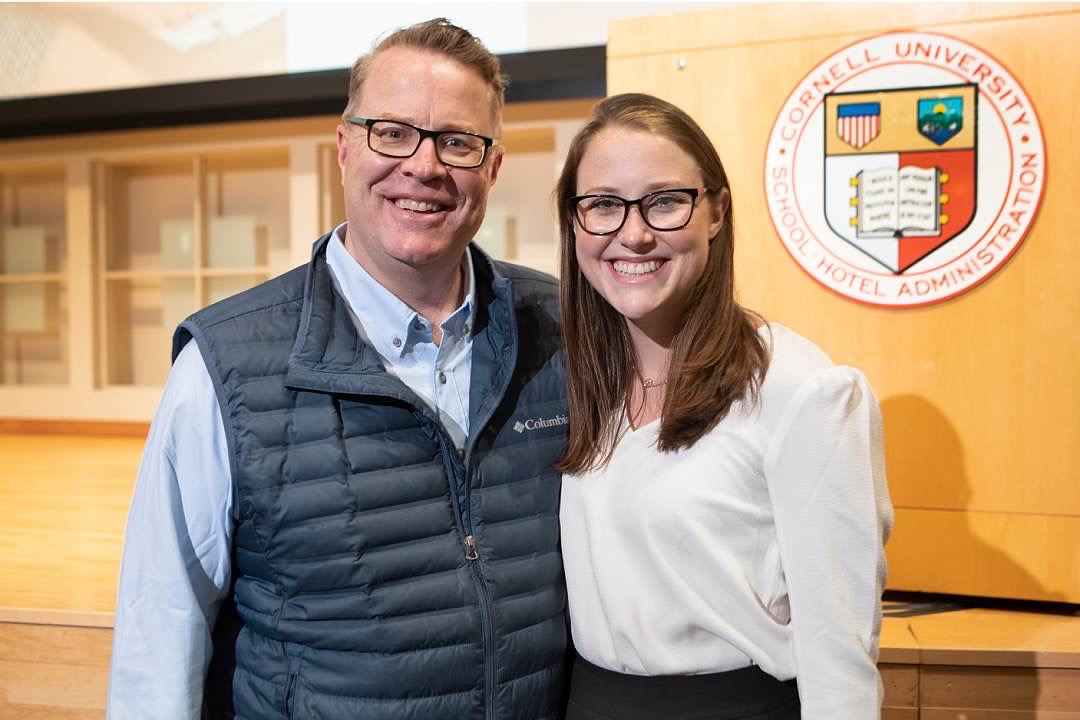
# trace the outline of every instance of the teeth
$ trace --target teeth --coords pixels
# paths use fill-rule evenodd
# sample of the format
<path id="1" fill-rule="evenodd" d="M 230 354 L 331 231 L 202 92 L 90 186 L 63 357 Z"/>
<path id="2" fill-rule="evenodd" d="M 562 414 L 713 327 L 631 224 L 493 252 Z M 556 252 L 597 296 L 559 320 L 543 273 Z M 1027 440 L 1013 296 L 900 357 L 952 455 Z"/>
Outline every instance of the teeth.
<path id="1" fill-rule="evenodd" d="M 433 203 L 425 202 L 408 199 L 399 199 L 394 201 L 395 206 L 399 208 L 416 212 L 434 212 L 440 210 L 443 206 Z"/>
<path id="2" fill-rule="evenodd" d="M 636 262 L 616 261 L 612 265 L 618 273 L 628 275 L 640 275 L 656 271 L 662 264 L 658 261 Z"/>

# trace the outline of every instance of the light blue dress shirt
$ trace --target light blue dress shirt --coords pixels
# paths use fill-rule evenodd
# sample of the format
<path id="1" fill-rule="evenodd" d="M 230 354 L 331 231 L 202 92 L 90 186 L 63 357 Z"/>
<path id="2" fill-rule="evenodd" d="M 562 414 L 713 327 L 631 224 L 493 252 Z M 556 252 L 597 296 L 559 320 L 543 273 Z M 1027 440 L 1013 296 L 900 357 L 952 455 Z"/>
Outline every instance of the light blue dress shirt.
<path id="1" fill-rule="evenodd" d="M 128 517 L 117 600 L 106 715 L 109 720 L 195 720 L 199 718 L 206 672 L 212 655 L 211 629 L 231 584 L 231 547 L 234 524 L 232 486 L 224 427 L 214 387 L 197 346 L 190 342 L 179 354 L 171 370 L 145 446 Z M 336 285 L 351 312 L 359 333 L 380 354 L 387 371 L 397 376 L 430 407 L 460 448 L 467 437 L 475 279 L 469 252 L 463 262 L 465 297 L 461 306 L 440 324 L 443 334 L 441 345 L 433 344 L 430 323 L 376 281 L 346 250 L 342 242 L 345 225 L 340 225 L 327 248 L 327 262 Z"/>

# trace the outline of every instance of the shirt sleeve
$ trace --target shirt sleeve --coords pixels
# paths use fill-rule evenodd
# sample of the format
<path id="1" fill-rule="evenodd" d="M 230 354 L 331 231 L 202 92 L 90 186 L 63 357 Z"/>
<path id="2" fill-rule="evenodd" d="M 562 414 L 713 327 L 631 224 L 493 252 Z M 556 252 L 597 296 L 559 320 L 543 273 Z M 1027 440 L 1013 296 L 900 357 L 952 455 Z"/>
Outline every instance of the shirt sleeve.
<path id="1" fill-rule="evenodd" d="M 230 553 L 233 528 L 231 478 L 224 427 L 214 387 L 196 344 L 190 342 L 180 353 L 170 373 L 144 449 L 127 522 L 117 600 L 106 714 L 110 720 L 147 719 L 198 720 L 205 678 L 212 652 L 211 633 L 218 610 L 230 587 Z"/>
<path id="2" fill-rule="evenodd" d="M 789 593 L 796 670 L 804 720 L 870 720 L 879 718 L 883 692 L 877 665 L 881 619 L 881 600 L 886 574 L 884 547 L 894 519 L 886 482 L 881 418 L 878 403 L 864 375 L 850 367 L 832 367 L 818 371 L 799 388 L 784 414 L 766 456 L 765 470 L 774 512 L 782 564 Z"/>

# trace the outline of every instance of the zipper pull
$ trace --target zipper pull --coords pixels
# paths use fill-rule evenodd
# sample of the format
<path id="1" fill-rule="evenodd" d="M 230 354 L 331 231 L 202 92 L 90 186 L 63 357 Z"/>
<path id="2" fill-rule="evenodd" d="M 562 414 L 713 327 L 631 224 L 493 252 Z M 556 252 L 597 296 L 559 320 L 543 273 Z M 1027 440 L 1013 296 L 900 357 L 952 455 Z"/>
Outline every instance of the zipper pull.
<path id="1" fill-rule="evenodd" d="M 467 560 L 474 561 L 479 559 L 477 548 L 477 544 L 474 536 L 469 535 L 465 537 L 466 552 L 465 557 Z"/>

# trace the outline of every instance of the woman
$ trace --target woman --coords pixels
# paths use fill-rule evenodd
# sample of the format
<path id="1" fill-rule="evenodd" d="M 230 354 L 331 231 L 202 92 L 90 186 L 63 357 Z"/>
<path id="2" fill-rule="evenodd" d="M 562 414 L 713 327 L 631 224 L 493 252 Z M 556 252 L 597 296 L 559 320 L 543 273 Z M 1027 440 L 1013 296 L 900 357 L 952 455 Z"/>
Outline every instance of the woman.
<path id="1" fill-rule="evenodd" d="M 572 143 L 557 191 L 561 228 L 562 313 L 569 379 L 570 441 L 563 461 L 562 542 L 574 642 L 579 655 L 572 678 L 568 720 L 640 718 L 856 720 L 879 717 L 882 694 L 876 664 L 885 563 L 883 545 L 893 521 L 884 475 L 879 411 L 873 393 L 859 370 L 833 365 L 814 345 L 781 325 L 767 324 L 734 301 L 732 211 L 729 184 L 718 154 L 700 127 L 679 108 L 649 95 L 629 94 L 605 99 Z"/>

